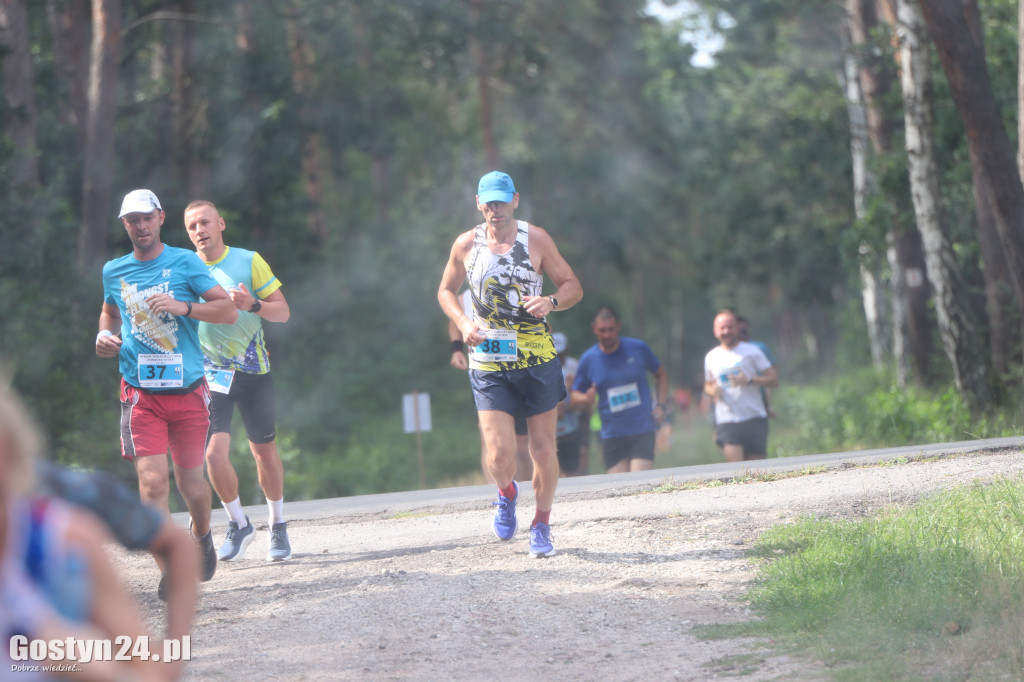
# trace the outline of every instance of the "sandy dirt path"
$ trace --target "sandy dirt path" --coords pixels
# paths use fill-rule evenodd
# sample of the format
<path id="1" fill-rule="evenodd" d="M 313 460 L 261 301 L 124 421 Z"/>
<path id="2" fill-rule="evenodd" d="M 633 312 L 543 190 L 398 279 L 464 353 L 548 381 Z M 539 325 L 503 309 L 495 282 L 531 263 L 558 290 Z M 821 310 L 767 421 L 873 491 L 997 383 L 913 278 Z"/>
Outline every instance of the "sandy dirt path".
<path id="1" fill-rule="evenodd" d="M 746 554 L 763 530 L 806 514 L 831 518 L 859 518 L 887 505 L 906 505 L 931 492 L 974 481 L 1021 475 L 1024 466 L 1019 447 L 866 467 L 831 464 L 825 472 L 765 482 L 738 483 L 664 492 L 650 485 L 559 495 L 551 518 L 557 557 L 529 559 L 526 530 L 532 516 L 533 500 L 524 489 L 518 506 L 519 532 L 511 542 L 500 542 L 490 533 L 491 495 L 482 488 L 479 500 L 430 506 L 404 512 L 325 517 L 290 522 L 294 560 L 275 564 L 265 562 L 268 538 L 264 519 L 244 561 L 220 564 L 214 579 L 203 585 L 185 680 L 478 680 L 493 679 L 612 680 L 818 680 L 826 676 L 817 662 L 772 651 L 771 642 L 753 639 L 701 640 L 694 629 L 701 625 L 740 622 L 753 618 L 743 599 L 756 573 Z M 157 572 L 148 556 L 112 550 L 127 582 L 141 601 L 153 632 L 160 634 L 165 610 L 155 595 Z M 265 511 L 254 507 L 250 515 L 256 521 Z M 224 527 L 214 527 L 218 544 Z"/>

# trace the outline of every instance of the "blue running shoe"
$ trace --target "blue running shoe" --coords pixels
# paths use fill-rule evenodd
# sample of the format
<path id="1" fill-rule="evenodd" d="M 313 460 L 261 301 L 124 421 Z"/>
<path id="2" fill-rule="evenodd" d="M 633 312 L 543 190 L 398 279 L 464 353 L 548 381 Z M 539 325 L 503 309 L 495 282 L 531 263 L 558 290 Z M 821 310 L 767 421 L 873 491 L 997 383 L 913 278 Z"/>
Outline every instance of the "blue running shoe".
<path id="1" fill-rule="evenodd" d="M 550 525 L 541 522 L 531 526 L 530 533 L 530 556 L 533 558 L 540 558 L 554 556 L 556 553 L 551 540 Z"/>
<path id="2" fill-rule="evenodd" d="M 504 541 L 508 541 L 515 535 L 517 528 L 516 509 L 516 505 L 518 498 L 518 486 L 514 480 L 513 485 L 516 492 L 515 496 L 510 500 L 499 492 L 497 501 L 491 504 L 496 507 L 493 522 L 493 531 L 497 538 Z"/>

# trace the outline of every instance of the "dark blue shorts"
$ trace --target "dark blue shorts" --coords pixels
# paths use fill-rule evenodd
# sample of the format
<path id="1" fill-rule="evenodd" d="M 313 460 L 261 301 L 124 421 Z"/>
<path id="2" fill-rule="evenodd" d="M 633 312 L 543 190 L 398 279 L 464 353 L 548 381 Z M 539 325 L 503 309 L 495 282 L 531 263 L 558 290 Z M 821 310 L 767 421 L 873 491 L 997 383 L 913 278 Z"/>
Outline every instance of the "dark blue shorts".
<path id="1" fill-rule="evenodd" d="M 555 359 L 537 366 L 519 369 L 492 371 L 469 370 L 470 382 L 473 390 L 474 400 L 478 411 L 502 411 L 514 416 L 531 417 L 553 410 L 566 396 L 565 384 L 562 376 L 560 362 Z"/>
<path id="2" fill-rule="evenodd" d="M 745 455 L 765 457 L 768 435 L 768 418 L 756 418 L 747 421 L 728 423 L 719 423 L 716 427 L 716 442 L 720 447 L 726 444 L 739 445 L 743 447 Z"/>
<path id="3" fill-rule="evenodd" d="M 605 468 L 609 469 L 625 459 L 637 459 L 654 460 L 654 449 L 656 441 L 656 432 L 652 431 L 634 435 L 612 437 L 602 439 L 602 451 Z"/>

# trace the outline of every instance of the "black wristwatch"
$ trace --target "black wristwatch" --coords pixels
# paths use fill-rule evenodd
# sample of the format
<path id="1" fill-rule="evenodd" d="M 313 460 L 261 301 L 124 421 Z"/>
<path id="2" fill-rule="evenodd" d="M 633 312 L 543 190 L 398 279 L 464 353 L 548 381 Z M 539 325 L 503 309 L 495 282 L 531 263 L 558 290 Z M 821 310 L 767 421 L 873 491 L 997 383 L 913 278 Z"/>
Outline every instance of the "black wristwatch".
<path id="1" fill-rule="evenodd" d="M 254 299 L 253 303 L 248 312 L 257 313 L 260 311 L 262 306 L 262 302 L 258 299 Z"/>
<path id="2" fill-rule="evenodd" d="M 553 296 L 549 296 L 548 298 L 552 305 L 552 309 L 557 309 L 559 306 L 558 299 Z"/>

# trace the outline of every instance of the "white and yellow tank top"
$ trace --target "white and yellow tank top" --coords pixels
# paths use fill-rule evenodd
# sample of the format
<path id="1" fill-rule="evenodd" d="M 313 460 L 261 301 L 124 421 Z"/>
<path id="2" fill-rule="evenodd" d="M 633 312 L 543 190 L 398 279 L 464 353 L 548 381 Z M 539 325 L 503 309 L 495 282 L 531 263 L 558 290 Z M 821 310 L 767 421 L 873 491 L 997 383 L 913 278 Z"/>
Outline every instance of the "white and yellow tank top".
<path id="1" fill-rule="evenodd" d="M 528 241 L 528 223 L 517 220 L 517 235 L 515 243 L 505 254 L 494 254 L 487 245 L 486 223 L 475 227 L 474 245 L 469 255 L 467 267 L 467 279 L 472 298 L 474 319 L 487 334 L 489 339 L 469 352 L 470 370 L 495 371 L 536 366 L 555 359 L 557 355 L 544 319 L 533 316 L 523 308 L 524 296 L 541 296 L 543 277 L 534 270 L 529 256 Z"/>

